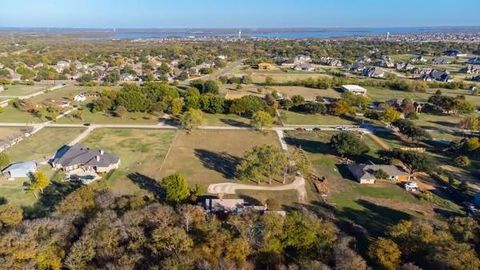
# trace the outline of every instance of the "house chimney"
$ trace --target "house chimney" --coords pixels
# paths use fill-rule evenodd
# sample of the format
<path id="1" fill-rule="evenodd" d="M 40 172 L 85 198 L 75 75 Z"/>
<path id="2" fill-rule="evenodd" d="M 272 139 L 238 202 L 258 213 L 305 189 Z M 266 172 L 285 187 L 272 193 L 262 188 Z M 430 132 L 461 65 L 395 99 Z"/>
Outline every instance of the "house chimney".
<path id="1" fill-rule="evenodd" d="M 96 161 L 99 162 L 100 160 L 100 156 L 96 156 Z"/>

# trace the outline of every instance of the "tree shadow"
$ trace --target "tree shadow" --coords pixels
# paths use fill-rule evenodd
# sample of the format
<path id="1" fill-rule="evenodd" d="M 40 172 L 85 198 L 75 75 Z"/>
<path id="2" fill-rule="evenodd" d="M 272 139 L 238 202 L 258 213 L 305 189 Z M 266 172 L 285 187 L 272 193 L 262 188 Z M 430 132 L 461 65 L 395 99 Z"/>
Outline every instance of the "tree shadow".
<path id="1" fill-rule="evenodd" d="M 289 136 L 285 138 L 285 142 L 289 145 L 295 146 L 298 147 L 307 152 L 314 153 L 323 153 L 327 154 L 332 153 L 332 155 L 334 151 L 329 144 L 317 141 L 311 140 L 302 139 Z"/>
<path id="2" fill-rule="evenodd" d="M 428 121 L 431 123 L 447 127 L 452 128 L 456 127 L 457 125 L 454 123 L 449 122 L 445 121 Z"/>
<path id="3" fill-rule="evenodd" d="M 127 176 L 130 180 L 136 184 L 142 189 L 147 191 L 153 194 L 155 198 L 159 201 L 163 201 L 165 198 L 165 192 L 159 182 L 158 182 L 154 179 L 137 172 L 133 173 L 131 173 Z"/>
<path id="4" fill-rule="evenodd" d="M 236 127 L 250 127 L 252 126 L 248 124 L 243 122 L 232 119 L 222 118 L 221 117 L 220 121 L 228 125 Z"/>
<path id="5" fill-rule="evenodd" d="M 194 149 L 195 155 L 200 159 L 204 167 L 222 173 L 225 178 L 229 179 L 233 179 L 235 176 L 235 167 L 240 163 L 241 159 L 237 157 L 224 152 L 220 153 L 207 150 L 203 149 Z"/>
<path id="6" fill-rule="evenodd" d="M 39 198 L 37 202 L 32 206 L 24 208 L 25 216 L 28 218 L 38 218 L 50 216 L 54 211 L 56 206 L 63 200 L 71 193 L 82 186 L 82 182 L 71 181 L 66 182 L 51 182 L 51 184 L 44 189 Z"/>

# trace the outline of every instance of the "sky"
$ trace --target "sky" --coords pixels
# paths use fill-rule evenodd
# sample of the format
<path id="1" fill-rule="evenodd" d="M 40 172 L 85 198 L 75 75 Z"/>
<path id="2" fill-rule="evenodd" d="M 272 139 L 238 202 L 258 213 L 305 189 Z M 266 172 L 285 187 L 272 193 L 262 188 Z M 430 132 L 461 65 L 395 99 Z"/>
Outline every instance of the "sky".
<path id="1" fill-rule="evenodd" d="M 289 28 L 312 27 L 397 27 L 420 26 L 480 26 L 480 0 L 0 0 L 0 27 L 45 27 L 88 28 L 247 28 Z"/>

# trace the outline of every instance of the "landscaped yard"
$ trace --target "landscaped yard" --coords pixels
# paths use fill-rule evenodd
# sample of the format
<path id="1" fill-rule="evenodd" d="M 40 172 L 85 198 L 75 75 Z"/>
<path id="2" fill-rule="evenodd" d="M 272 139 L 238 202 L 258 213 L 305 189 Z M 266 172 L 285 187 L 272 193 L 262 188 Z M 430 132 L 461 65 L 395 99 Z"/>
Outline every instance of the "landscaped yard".
<path id="1" fill-rule="evenodd" d="M 310 114 L 303 114 L 284 110 L 280 110 L 280 114 L 284 124 L 291 125 L 353 125 L 356 123 L 347 119 L 335 116 L 318 114 L 314 115 Z"/>
<path id="2" fill-rule="evenodd" d="M 113 193 L 120 194 L 132 194 L 142 192 L 149 187 L 155 185 L 161 179 L 160 170 L 165 157 L 175 136 L 176 131 L 139 129 L 96 129 L 81 143 L 87 146 L 103 149 L 119 156 L 121 163 L 120 168 L 107 178 L 107 183 Z"/>
<path id="3" fill-rule="evenodd" d="M 243 155 L 245 151 L 250 150 L 253 146 L 266 144 L 279 145 L 277 135 L 272 132 L 262 133 L 251 131 L 247 131 L 237 130 L 233 131 L 223 130 L 196 130 L 189 134 L 180 131 L 173 144 L 171 151 L 166 159 L 161 172 L 161 176 L 167 176 L 177 172 L 181 173 L 185 175 L 190 185 L 198 184 L 206 188 L 209 184 L 235 181 L 235 167 L 239 160 Z"/>
<path id="4" fill-rule="evenodd" d="M 27 85 L 7 85 L 9 86 L 5 86 L 5 90 L 0 92 L 0 96 L 23 96 L 31 94 L 40 91 L 48 89 L 48 88 L 52 86 L 40 85 L 31 85 L 33 86 Z"/>
<path id="5" fill-rule="evenodd" d="M 35 134 L 23 140 L 6 151 L 7 154 L 13 162 L 20 161 L 26 161 L 33 160 L 31 161 L 45 160 L 54 155 L 56 151 L 62 146 L 69 143 L 83 131 L 83 128 L 44 128 Z"/>

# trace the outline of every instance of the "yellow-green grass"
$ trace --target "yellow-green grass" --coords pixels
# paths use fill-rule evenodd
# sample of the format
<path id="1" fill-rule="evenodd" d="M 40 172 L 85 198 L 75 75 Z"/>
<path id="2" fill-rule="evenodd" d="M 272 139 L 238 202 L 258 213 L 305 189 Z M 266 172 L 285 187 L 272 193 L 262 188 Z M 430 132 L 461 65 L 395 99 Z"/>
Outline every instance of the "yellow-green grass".
<path id="1" fill-rule="evenodd" d="M 440 139 L 457 140 L 462 138 L 460 135 L 456 134 L 453 129 L 457 128 L 459 122 L 461 121 L 461 117 L 457 116 L 453 116 L 445 115 L 446 116 L 438 115 L 434 115 L 423 113 L 418 115 L 419 119 L 412 121 L 418 126 L 427 129 L 433 138 Z"/>
<path id="2" fill-rule="evenodd" d="M 243 85 L 241 89 L 236 89 L 236 85 L 225 85 L 222 88 L 222 93 L 225 93 L 227 99 L 232 99 L 239 98 L 246 95 L 254 95 L 263 97 L 266 94 L 275 91 L 282 94 L 285 97 L 291 97 L 295 95 L 299 95 L 303 96 L 306 100 L 315 100 L 317 96 L 325 97 L 330 98 L 340 98 L 342 94 L 332 89 L 321 89 L 309 88 L 301 86 L 273 86 L 265 87 L 254 85 Z M 260 92 L 257 90 L 259 89 L 263 90 Z"/>
<path id="3" fill-rule="evenodd" d="M 7 85 L 9 86 L 5 86 L 5 90 L 0 92 L 0 96 L 23 96 L 31 94 L 40 91 L 48 89 L 48 88 L 52 86 L 40 85 Z"/>
<path id="4" fill-rule="evenodd" d="M 9 203 L 21 206 L 32 206 L 38 200 L 33 193 L 28 191 L 26 187 L 30 180 L 29 178 L 18 178 L 14 180 L 8 180 L 0 176 L 0 197 L 6 199 L 8 203 Z M 48 165 L 43 165 L 38 168 L 38 170 L 43 172 L 48 176 L 46 177 L 51 177 L 52 173 L 51 167 Z"/>
<path id="5" fill-rule="evenodd" d="M 204 116 L 204 120 L 203 125 L 210 126 L 249 126 L 250 120 L 246 118 L 233 114 L 211 114 L 205 113 Z"/>
<path id="6" fill-rule="evenodd" d="M 99 112 L 92 113 L 89 109 L 82 109 L 81 111 L 82 119 L 74 118 L 71 114 L 56 121 L 58 123 L 73 124 L 85 123 L 106 124 L 154 124 L 159 122 L 158 117 L 154 115 L 146 113 L 136 112 L 129 112 L 125 113 L 122 117 L 118 117 L 114 116 L 109 113 Z"/>
<path id="7" fill-rule="evenodd" d="M 278 138 L 275 133 L 271 132 L 262 133 L 258 132 L 241 130 L 195 130 L 189 134 L 182 132 L 179 133 L 165 162 L 161 171 L 161 176 L 167 176 L 178 172 L 185 175 L 190 185 L 197 184 L 206 188 L 209 184 L 227 182 L 238 181 L 235 177 L 235 166 L 239 162 L 245 151 L 250 150 L 253 146 L 266 144 L 279 146 Z"/>
<path id="8" fill-rule="evenodd" d="M 355 124 L 353 121 L 339 117 L 330 115 L 314 114 L 316 115 L 309 114 L 305 114 L 289 111 L 284 110 L 280 110 L 280 114 L 284 124 L 293 125 L 351 125 Z"/>
<path id="9" fill-rule="evenodd" d="M 140 129 L 96 129 L 81 143 L 94 148 L 103 149 L 116 155 L 120 158 L 121 162 L 120 168 L 106 179 L 109 187 L 115 194 L 137 194 L 149 191 L 148 186 L 155 186 L 160 178 L 160 169 L 176 133 L 176 131 Z"/>
<path id="10" fill-rule="evenodd" d="M 26 138 L 6 151 L 12 162 L 21 161 L 31 161 L 46 160 L 53 156 L 58 149 L 62 146 L 69 143 L 83 131 L 83 128 L 55 128 L 47 127 L 49 128 L 44 128 L 30 137 Z"/>
<path id="11" fill-rule="evenodd" d="M 400 99 L 409 98 L 415 101 L 423 102 L 427 101 L 429 97 L 433 95 L 438 89 L 428 89 L 428 91 L 424 93 L 420 92 L 410 92 L 404 91 L 392 90 L 388 88 L 370 87 L 367 86 L 366 89 L 368 90 L 367 94 L 372 100 L 377 101 L 383 101 L 395 98 Z M 480 104 L 480 95 L 475 96 L 471 95 L 469 90 L 465 90 L 457 89 L 453 90 L 449 89 L 440 89 L 441 92 L 445 95 L 451 96 L 464 95 L 468 101 L 474 104 Z"/>
<path id="12" fill-rule="evenodd" d="M 3 108 L 3 112 L 1 113 L 0 114 L 0 122 L 7 123 L 39 123 L 44 121 L 44 120 L 38 117 L 37 117 L 30 113 L 21 111 L 17 109 L 12 106 L 8 106 Z"/>
<path id="13" fill-rule="evenodd" d="M 289 72 L 279 70 L 269 71 L 259 71 L 255 70 L 251 72 L 251 76 L 254 83 L 265 83 L 265 79 L 270 76 L 275 82 L 280 83 L 290 82 L 288 81 L 304 80 L 310 78 L 316 79 L 322 77 L 331 77 L 325 73 L 313 72 L 307 72 L 287 71 Z"/>

